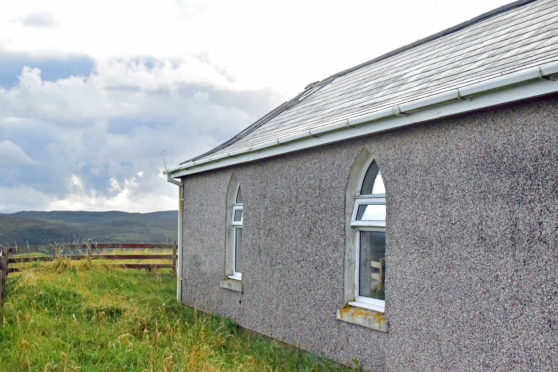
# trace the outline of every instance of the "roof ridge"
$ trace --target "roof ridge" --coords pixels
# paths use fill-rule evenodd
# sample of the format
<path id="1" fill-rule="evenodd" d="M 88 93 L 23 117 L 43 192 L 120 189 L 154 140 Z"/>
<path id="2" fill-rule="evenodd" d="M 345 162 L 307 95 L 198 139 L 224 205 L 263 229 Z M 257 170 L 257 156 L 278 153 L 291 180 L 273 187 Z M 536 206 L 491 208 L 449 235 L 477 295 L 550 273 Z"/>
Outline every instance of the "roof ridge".
<path id="1" fill-rule="evenodd" d="M 477 16 L 473 18 L 443 30 L 390 51 L 372 59 L 336 73 L 320 81 L 309 84 L 314 87 L 316 84 L 327 83 L 336 78 L 348 74 L 361 68 L 388 58 L 429 42 L 458 31 L 484 20 L 507 11 L 520 7 L 539 0 L 519 0 L 509 3 Z"/>

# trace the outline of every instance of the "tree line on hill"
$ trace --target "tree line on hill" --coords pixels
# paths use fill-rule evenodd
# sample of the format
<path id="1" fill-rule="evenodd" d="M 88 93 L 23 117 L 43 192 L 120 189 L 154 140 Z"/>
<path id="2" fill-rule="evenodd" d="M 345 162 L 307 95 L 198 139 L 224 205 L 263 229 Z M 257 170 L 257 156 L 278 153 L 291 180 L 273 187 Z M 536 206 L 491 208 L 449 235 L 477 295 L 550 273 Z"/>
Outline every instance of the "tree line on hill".
<path id="1" fill-rule="evenodd" d="M 0 214 L 0 244 L 11 245 L 17 244 L 21 246 L 28 245 L 41 245 L 57 243 L 72 243 L 83 242 L 89 239 L 101 243 L 124 243 L 128 242 L 143 243 L 156 243 L 171 242 L 177 238 L 177 211 L 166 211 L 147 213 L 129 213 L 116 211 L 102 212 L 69 211 L 40 212 L 36 211 L 27 211 L 10 214 Z"/>

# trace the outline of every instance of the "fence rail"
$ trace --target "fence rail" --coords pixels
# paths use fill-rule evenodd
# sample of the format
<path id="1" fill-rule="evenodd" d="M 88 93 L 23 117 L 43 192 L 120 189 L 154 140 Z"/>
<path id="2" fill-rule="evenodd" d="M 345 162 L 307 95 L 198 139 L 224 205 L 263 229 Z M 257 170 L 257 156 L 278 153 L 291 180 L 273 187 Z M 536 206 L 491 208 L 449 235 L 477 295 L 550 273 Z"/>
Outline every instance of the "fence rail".
<path id="1" fill-rule="evenodd" d="M 102 243 L 94 243 L 90 241 L 88 243 L 82 244 L 53 245 L 48 247 L 42 246 L 29 246 L 23 249 L 19 249 L 15 247 L 0 246 L 0 306 L 2 306 L 6 280 L 9 273 L 18 272 L 25 269 L 9 265 L 32 262 L 51 261 L 57 258 L 62 257 L 74 260 L 86 259 L 90 262 L 94 260 L 168 260 L 172 262 L 167 264 L 156 263 L 129 263 L 109 264 L 112 266 L 124 268 L 145 269 L 159 269 L 170 268 L 176 274 L 177 248 L 176 241 L 171 244 L 153 244 L 131 243 L 120 244 Z M 131 254 L 114 254 L 98 253 L 109 249 L 124 250 L 128 249 L 145 250 L 150 250 L 171 249 L 173 254 L 139 254 L 135 253 Z M 40 254 L 38 253 L 47 254 L 46 256 L 33 256 L 17 257 L 21 254 Z M 74 251 L 78 250 L 80 254 L 61 254 L 63 250 L 70 251 Z M 13 253 L 14 257 L 10 257 Z"/>
<path id="2" fill-rule="evenodd" d="M 176 242 L 169 244 L 155 244 L 133 243 L 118 244 L 102 243 L 95 243 L 52 245 L 29 246 L 25 248 L 18 248 L 12 247 L 8 248 L 9 253 L 32 253 L 41 251 L 46 249 L 53 251 L 56 247 L 64 249 L 88 249 L 89 246 L 92 249 L 172 249 L 176 246 Z"/>

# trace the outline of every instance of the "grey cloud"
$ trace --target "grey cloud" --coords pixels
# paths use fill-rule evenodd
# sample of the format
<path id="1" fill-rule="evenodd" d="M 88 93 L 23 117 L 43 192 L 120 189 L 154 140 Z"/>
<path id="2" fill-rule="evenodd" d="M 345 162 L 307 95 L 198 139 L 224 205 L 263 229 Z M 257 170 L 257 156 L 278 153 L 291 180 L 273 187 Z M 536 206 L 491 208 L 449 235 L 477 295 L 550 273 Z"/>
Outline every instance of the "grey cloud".
<path id="1" fill-rule="evenodd" d="M 256 90 L 233 91 L 193 84 L 188 85 L 183 85 L 178 88 L 181 95 L 193 95 L 197 93 L 207 94 L 211 101 L 219 105 L 227 107 L 236 107 L 248 113 L 251 113 L 252 118 L 256 119 L 276 107 L 283 97 L 277 95 L 272 89 L 268 88 Z"/>
<path id="2" fill-rule="evenodd" d="M 51 13 L 47 12 L 38 12 L 36 13 L 32 13 L 22 17 L 19 20 L 23 25 L 29 27 L 46 28 L 50 28 L 57 27 L 58 23 L 55 17 Z"/>
<path id="3" fill-rule="evenodd" d="M 0 89 L 0 109 L 0 144 L 9 142 L 20 149 L 21 153 L 6 151 L 22 161 L 27 159 L 22 154 L 33 160 L 17 166 L 12 162 L 0 167 L 0 207 L 8 204 L 4 197 L 24 192 L 37 197 L 37 209 L 48 208 L 49 202 L 66 198 L 72 190 L 68 183 L 74 176 L 79 178 L 88 197 L 108 198 L 115 197 L 127 186 L 132 190 L 131 200 L 137 200 L 143 195 L 171 199 L 175 199 L 175 189 L 166 184 L 160 173 L 163 166 L 161 151 L 165 151 L 167 162 L 171 166 L 207 150 L 226 140 L 278 104 L 277 94 L 270 90 L 248 91 L 234 91 L 197 83 L 190 84 L 183 82 L 174 87 L 146 90 L 127 85 L 106 87 L 102 83 L 104 78 L 95 70 L 80 80 L 59 80 L 46 84 L 36 73 L 30 74 L 34 81 L 22 89 L 22 80 L 14 88 Z M 27 204 L 9 203 L 9 210 L 28 208 Z M 76 95 L 79 99 L 69 100 L 68 95 Z M 13 201 L 23 199 L 13 196 Z M 39 103 L 49 102 L 45 107 Z M 143 176 L 137 175 L 142 170 Z"/>

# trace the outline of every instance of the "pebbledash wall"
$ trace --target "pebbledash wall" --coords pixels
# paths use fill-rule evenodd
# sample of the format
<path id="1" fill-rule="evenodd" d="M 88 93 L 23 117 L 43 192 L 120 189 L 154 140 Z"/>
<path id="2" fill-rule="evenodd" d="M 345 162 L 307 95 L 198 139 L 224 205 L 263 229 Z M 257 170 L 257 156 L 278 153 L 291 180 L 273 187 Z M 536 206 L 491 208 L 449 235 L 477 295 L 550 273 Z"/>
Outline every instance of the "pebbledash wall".
<path id="1" fill-rule="evenodd" d="M 550 370 L 558 365 L 558 94 L 432 122 L 200 174 L 184 177 L 183 302 L 203 311 L 226 316 L 246 328 L 348 364 L 355 358 L 367 369 L 403 371 L 420 370 Z M 387 206 L 386 229 L 386 317 L 390 328 L 384 333 L 336 319 L 336 311 L 344 306 L 344 270 L 346 227 L 346 193 L 352 165 L 364 151 L 377 161 L 385 181 Z M 228 217 L 226 195 L 233 173 L 241 187 L 244 201 L 243 249 L 241 253 L 243 294 L 219 287 L 225 275 L 225 228 Z"/>

